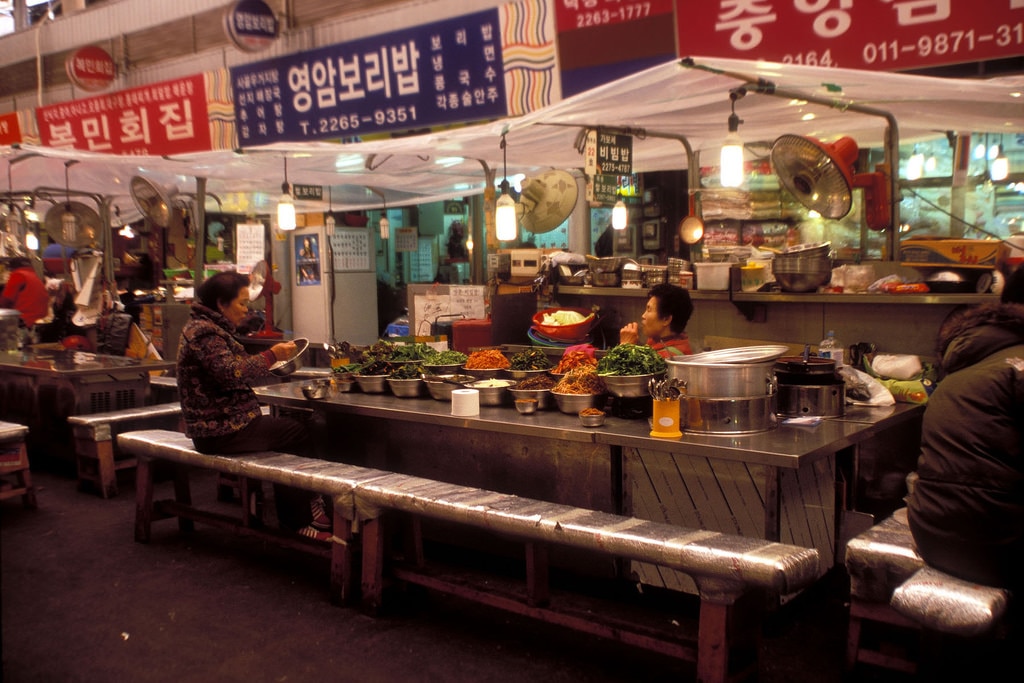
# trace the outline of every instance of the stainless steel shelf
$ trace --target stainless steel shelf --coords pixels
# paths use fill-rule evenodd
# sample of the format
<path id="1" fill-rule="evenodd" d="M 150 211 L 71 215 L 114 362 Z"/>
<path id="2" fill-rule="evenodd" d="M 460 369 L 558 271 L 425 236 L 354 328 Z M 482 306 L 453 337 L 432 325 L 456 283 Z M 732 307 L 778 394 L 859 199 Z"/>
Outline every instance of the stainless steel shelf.
<path id="1" fill-rule="evenodd" d="M 819 294 L 815 293 L 785 293 L 733 292 L 721 291 L 691 290 L 691 297 L 696 300 L 712 300 L 731 301 L 736 303 L 779 304 L 800 303 L 911 305 L 967 305 L 993 302 L 998 301 L 998 294 L 902 294 L 866 293 L 862 294 L 844 293 Z M 564 287 L 559 287 L 559 293 L 572 295 L 633 298 L 646 298 L 648 288 L 634 289 L 615 287 Z"/>

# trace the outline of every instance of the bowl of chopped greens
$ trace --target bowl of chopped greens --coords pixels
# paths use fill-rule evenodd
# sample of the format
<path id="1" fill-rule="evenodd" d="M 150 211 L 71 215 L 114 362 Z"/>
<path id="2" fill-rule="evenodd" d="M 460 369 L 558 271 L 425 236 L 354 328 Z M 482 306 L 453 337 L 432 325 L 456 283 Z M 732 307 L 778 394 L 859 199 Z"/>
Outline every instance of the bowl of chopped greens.
<path id="1" fill-rule="evenodd" d="M 620 344 L 610 350 L 598 360 L 597 369 L 599 375 L 606 385 L 608 392 L 617 397 L 641 397 L 650 395 L 648 387 L 651 380 L 664 376 L 668 364 L 655 350 L 648 346 L 633 344 Z"/>
<path id="2" fill-rule="evenodd" d="M 467 354 L 454 350 L 447 350 L 445 351 L 435 352 L 423 360 L 423 369 L 427 374 L 442 375 L 457 374 L 462 366 L 468 358 Z"/>
<path id="3" fill-rule="evenodd" d="M 532 320 L 534 328 L 543 335 L 551 339 L 559 341 L 575 342 L 584 340 L 596 323 L 596 315 L 588 309 L 566 308 L 549 308 L 536 313 Z"/>
<path id="4" fill-rule="evenodd" d="M 523 380 L 533 376 L 545 375 L 553 367 L 546 353 L 539 349 L 528 349 L 513 355 L 510 359 L 510 364 L 506 372 L 512 379 Z"/>

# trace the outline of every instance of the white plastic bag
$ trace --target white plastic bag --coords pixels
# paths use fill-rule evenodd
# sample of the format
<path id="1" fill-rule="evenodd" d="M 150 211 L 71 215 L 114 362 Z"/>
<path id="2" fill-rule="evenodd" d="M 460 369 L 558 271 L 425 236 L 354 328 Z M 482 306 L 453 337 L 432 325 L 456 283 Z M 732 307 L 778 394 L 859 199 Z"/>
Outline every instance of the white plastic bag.
<path id="1" fill-rule="evenodd" d="M 895 399 L 890 391 L 876 379 L 867 373 L 856 369 L 848 365 L 845 365 L 836 370 L 843 379 L 846 387 L 846 399 L 854 405 L 883 406 L 894 405 Z"/>
<path id="2" fill-rule="evenodd" d="M 871 367 L 874 373 L 884 378 L 890 378 L 900 380 L 907 380 L 919 377 L 923 370 L 922 364 L 918 356 L 905 354 L 876 354 L 871 363 Z"/>

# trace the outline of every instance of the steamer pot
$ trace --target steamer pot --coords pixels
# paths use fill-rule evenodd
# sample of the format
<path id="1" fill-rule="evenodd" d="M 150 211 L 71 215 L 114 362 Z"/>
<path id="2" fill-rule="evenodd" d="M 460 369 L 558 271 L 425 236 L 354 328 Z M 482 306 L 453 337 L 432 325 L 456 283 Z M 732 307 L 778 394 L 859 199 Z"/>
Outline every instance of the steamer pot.
<path id="1" fill-rule="evenodd" d="M 775 393 L 766 396 L 747 398 L 712 398 L 696 396 L 687 396 L 681 408 L 681 426 L 684 432 L 703 434 L 749 434 L 774 429 L 777 425 Z"/>
<path id="2" fill-rule="evenodd" d="M 806 416 L 827 417 L 839 417 L 844 414 L 845 398 L 845 384 L 841 382 L 837 384 L 817 385 L 786 385 L 780 384 L 778 388 L 778 414 L 785 417 L 802 417 Z"/>
<path id="3" fill-rule="evenodd" d="M 820 385 L 842 383 L 841 378 L 837 378 L 835 368 L 835 361 L 827 358 L 810 357 L 805 360 L 802 356 L 780 357 L 774 366 L 775 379 L 778 384 L 803 385 Z"/>
<path id="4" fill-rule="evenodd" d="M 781 345 L 767 345 L 713 351 L 680 358 L 667 358 L 667 377 L 680 380 L 685 384 L 686 394 L 706 398 L 728 398 L 761 397 L 774 393 L 773 365 L 775 361 L 789 348 Z"/>

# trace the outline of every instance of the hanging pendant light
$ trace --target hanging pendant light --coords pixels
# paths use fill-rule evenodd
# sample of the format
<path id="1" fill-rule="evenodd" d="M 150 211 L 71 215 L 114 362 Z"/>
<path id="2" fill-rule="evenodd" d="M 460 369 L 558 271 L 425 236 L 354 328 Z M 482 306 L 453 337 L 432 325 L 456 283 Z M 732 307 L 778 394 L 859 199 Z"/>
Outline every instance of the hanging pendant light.
<path id="1" fill-rule="evenodd" d="M 503 152 L 503 179 L 501 186 L 502 196 L 497 200 L 495 213 L 496 235 L 498 241 L 510 241 L 516 239 L 518 231 L 515 202 L 510 194 L 510 187 L 507 177 L 507 147 L 504 133 L 501 140 L 501 148 Z"/>
<path id="2" fill-rule="evenodd" d="M 387 215 L 387 209 L 386 200 L 385 198 L 379 224 L 379 230 L 380 238 L 383 240 L 389 239 L 390 235 L 390 222 Z"/>
<path id="3" fill-rule="evenodd" d="M 78 218 L 72 210 L 69 185 L 69 166 L 76 161 L 67 161 L 65 164 L 66 199 L 65 210 L 61 217 L 62 238 L 67 242 L 73 242 L 77 241 L 78 225 Z"/>
<path id="4" fill-rule="evenodd" d="M 284 160 L 284 181 L 282 184 L 282 195 L 279 200 L 277 208 L 278 226 L 280 230 L 289 231 L 296 229 L 296 215 L 294 202 L 290 192 L 290 187 L 287 176 L 287 158 L 285 155 Z"/>
<path id="5" fill-rule="evenodd" d="M 325 218 L 325 228 L 332 233 L 335 229 L 336 225 L 336 221 L 333 215 L 333 207 L 331 186 L 328 186 L 329 202 L 329 210 Z"/>
<path id="6" fill-rule="evenodd" d="M 1006 179 L 1009 174 L 1009 161 L 1004 152 L 1002 144 L 997 147 L 997 153 L 991 164 L 990 171 L 990 178 L 994 181 L 1001 181 Z"/>
<path id="7" fill-rule="evenodd" d="M 720 168 L 720 182 L 723 187 L 738 187 L 742 184 L 744 177 L 744 150 L 742 140 L 738 134 L 738 125 L 743 122 L 735 112 L 735 106 L 736 100 L 742 98 L 747 91 L 743 87 L 730 90 L 731 113 L 728 119 L 728 133 L 721 149 Z"/>
<path id="8" fill-rule="evenodd" d="M 621 198 L 615 204 L 612 210 L 611 222 L 614 230 L 623 230 L 627 227 L 628 215 L 626 204 Z"/>
<path id="9" fill-rule="evenodd" d="M 908 159 L 906 170 L 906 176 L 907 180 L 917 180 L 921 178 L 923 174 L 925 163 L 925 158 L 923 153 L 919 151 L 918 147 L 915 145 L 912 155 Z"/>

